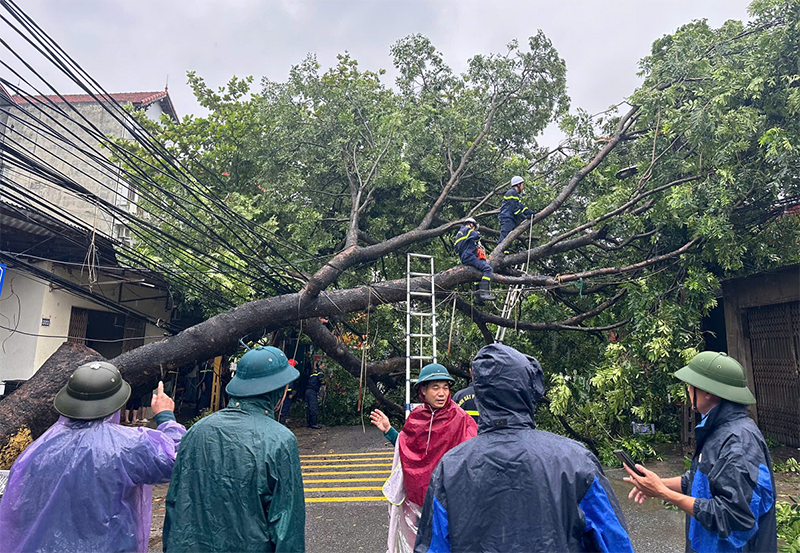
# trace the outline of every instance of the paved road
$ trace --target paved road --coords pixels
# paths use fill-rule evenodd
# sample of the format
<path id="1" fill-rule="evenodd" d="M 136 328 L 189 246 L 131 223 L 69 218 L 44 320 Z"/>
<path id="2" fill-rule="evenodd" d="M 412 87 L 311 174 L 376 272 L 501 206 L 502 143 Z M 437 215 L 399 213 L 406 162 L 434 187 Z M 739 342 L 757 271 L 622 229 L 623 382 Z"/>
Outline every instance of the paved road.
<path id="1" fill-rule="evenodd" d="M 306 491 L 307 522 L 306 526 L 307 550 L 311 553 L 321 552 L 341 553 L 359 551 L 381 553 L 385 551 L 388 528 L 386 503 L 381 500 L 380 481 L 370 479 L 384 479 L 388 474 L 393 448 L 374 427 L 337 427 L 314 430 L 304 428 L 294 429 L 298 437 Z M 640 506 L 627 499 L 629 485 L 621 480 L 624 475 L 622 469 L 608 469 L 606 472 L 619 499 L 627 521 L 635 551 L 653 553 L 678 553 L 684 550 L 684 517 L 682 513 L 664 508 L 661 503 L 651 500 Z M 319 480 L 336 480 L 332 482 L 319 482 Z M 343 488 L 370 488 L 366 489 L 347 489 Z"/>

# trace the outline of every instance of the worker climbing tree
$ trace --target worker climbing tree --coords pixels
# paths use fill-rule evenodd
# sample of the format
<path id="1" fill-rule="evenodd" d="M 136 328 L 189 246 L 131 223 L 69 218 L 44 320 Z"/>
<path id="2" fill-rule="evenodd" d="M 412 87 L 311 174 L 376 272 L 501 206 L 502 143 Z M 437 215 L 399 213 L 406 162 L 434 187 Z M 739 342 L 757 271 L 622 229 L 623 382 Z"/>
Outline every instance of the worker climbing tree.
<path id="1" fill-rule="evenodd" d="M 490 294 L 490 283 L 493 271 L 491 266 L 486 260 L 485 250 L 480 241 L 481 236 L 478 230 L 478 222 L 472 217 L 466 219 L 464 223 L 458 231 L 454 245 L 454 249 L 459 256 L 462 264 L 474 267 L 482 272 L 482 278 L 478 285 L 477 302 L 481 304 L 487 301 L 494 301 L 495 297 Z"/>

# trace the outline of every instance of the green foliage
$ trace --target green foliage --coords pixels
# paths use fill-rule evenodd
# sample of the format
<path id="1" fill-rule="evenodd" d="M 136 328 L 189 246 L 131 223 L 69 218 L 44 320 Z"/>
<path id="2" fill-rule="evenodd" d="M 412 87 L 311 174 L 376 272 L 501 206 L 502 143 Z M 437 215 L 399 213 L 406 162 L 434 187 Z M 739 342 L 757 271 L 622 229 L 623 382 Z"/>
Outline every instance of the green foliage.
<path id="1" fill-rule="evenodd" d="M 609 441 L 599 448 L 599 459 L 603 465 L 613 467 L 622 467 L 621 463 L 613 452 L 616 449 L 621 449 L 627 452 L 635 462 L 641 463 L 654 458 L 660 459 L 652 445 L 656 440 L 650 436 L 629 436 L 631 437 L 617 438 Z"/>
<path id="2" fill-rule="evenodd" d="M 530 241 L 550 253 L 535 257 L 528 272 L 552 276 L 599 271 L 568 285 L 527 289 L 512 319 L 560 323 L 540 332 L 508 330 L 505 342 L 541 360 L 548 380 L 550 404 L 538 414 L 543 427 L 565 433 L 564 424 L 598 443 L 605 457 L 620 444 L 639 460 L 653 454 L 652 441 L 676 438 L 685 391 L 672 374 L 704 346 L 699 320 L 717 305 L 721 280 L 799 261 L 800 217 L 784 211 L 785 201 L 800 196 L 800 131 L 797 53 L 800 4 L 789 0 L 759 0 L 752 4 L 753 23 L 729 21 L 717 29 L 696 20 L 657 40 L 640 66 L 644 84 L 629 98 L 638 108 L 625 139 L 571 192 L 558 210 L 532 230 Z M 149 165 L 138 166 L 162 187 L 142 203 L 155 215 L 151 222 L 209 253 L 201 258 L 178 245 L 166 252 L 154 247 L 153 228 L 140 227 L 137 248 L 182 272 L 203 272 L 212 293 L 184 292 L 207 315 L 232 305 L 297 289 L 357 234 L 361 244 L 384 241 L 415 228 L 447 183 L 457 177 L 457 190 L 436 214 L 441 223 L 475 215 L 483 227 L 484 243 L 491 249 L 500 199 L 494 195 L 514 173 L 528 175 L 524 201 L 535 210 L 550 204 L 613 136 L 622 117 L 616 107 L 597 117 L 579 109 L 567 114 L 565 64 L 541 31 L 522 44 L 512 40 L 503 53 L 473 56 L 463 74 L 456 74 L 426 37 L 412 34 L 390 48 L 398 78 L 393 89 L 383 81 L 384 71 L 363 70 L 349 54 L 339 55 L 335 66 L 324 70 L 312 55 L 293 67 L 285 83 L 263 79 L 255 92 L 252 78 L 235 78 L 216 91 L 191 72 L 189 84 L 210 115 L 202 118 L 187 117 L 181 124 L 143 122 L 191 172 L 196 197 L 160 171 L 148 152 L 137 152 Z M 342 314 L 336 322 L 368 340 L 368 361 L 404 356 L 405 319 L 402 306 L 383 304 L 369 314 Z M 485 338 L 470 318 L 454 311 L 449 297 L 437 306 L 439 329 L 448 329 L 448 348 L 440 347 L 441 362 L 465 370 Z M 342 289 L 405 276 L 405 248 L 345 271 L 334 284 Z M 352 377 L 337 368 L 322 417 L 326 424 L 357 421 Z M 258 226 L 260 239 L 245 236 L 233 225 L 219 224 L 201 208 L 209 201 L 202 192 L 208 189 L 238 216 Z M 458 264 L 449 235 L 411 247 L 435 256 L 437 271 Z M 553 156 L 536 144 L 536 136 L 553 121 L 568 134 L 564 145 Z M 557 236 L 582 237 L 588 229 L 601 233 L 592 243 L 560 253 L 546 243 Z M 631 422 L 655 423 L 658 437 L 631 437 Z M 400 401 L 400 377 L 385 375 L 390 396 Z M 214 234 L 188 224 L 188 214 L 209 223 Z M 617 179 L 619 169 L 637 166 L 637 176 Z M 691 244 L 683 255 L 646 263 Z M 471 283 L 453 291 L 468 298 Z M 592 316 L 574 322 L 575 316 L 598 309 Z M 464 173 L 455 174 L 468 153 Z"/>
<path id="3" fill-rule="evenodd" d="M 776 501 L 777 532 L 779 543 L 779 550 L 783 553 L 800 553 L 800 497 L 795 498 L 789 497 L 790 501 Z"/>
<path id="4" fill-rule="evenodd" d="M 320 422 L 328 426 L 361 424 L 362 416 L 358 409 L 359 381 L 335 363 L 329 363 L 330 371 L 327 381 L 324 399 L 320 404 Z M 373 396 L 365 387 L 363 399 L 363 419 L 365 424 L 369 425 L 369 413 L 370 407 L 374 402 Z"/>
<path id="5" fill-rule="evenodd" d="M 773 472 L 776 473 L 785 473 L 783 472 L 796 473 L 794 474 L 800 473 L 800 463 L 794 458 L 789 458 L 784 462 L 773 462 Z"/>

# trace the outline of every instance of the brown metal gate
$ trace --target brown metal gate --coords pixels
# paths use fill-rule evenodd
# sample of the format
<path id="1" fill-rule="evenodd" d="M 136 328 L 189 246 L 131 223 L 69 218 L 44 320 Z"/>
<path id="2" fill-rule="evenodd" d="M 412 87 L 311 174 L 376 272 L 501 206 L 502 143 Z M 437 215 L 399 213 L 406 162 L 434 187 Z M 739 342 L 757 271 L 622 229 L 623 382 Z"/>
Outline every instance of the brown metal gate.
<path id="1" fill-rule="evenodd" d="M 765 435 L 791 446 L 800 446 L 800 358 L 797 353 L 800 348 L 800 302 L 793 302 L 747 309 L 747 317 L 759 427 Z"/>

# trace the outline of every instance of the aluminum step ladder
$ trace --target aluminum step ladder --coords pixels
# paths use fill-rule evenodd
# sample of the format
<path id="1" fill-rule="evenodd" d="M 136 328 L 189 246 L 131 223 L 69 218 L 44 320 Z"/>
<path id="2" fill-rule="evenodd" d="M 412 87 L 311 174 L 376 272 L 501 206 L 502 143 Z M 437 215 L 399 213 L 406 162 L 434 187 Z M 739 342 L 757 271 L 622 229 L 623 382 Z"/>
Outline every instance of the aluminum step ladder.
<path id="1" fill-rule="evenodd" d="M 417 375 L 424 365 L 437 362 L 436 309 L 434 277 L 434 257 L 429 255 L 407 253 L 406 336 L 406 380 L 405 403 L 405 417 L 408 418 L 413 407 L 417 406 L 411 402 L 411 391 L 418 378 L 412 378 L 412 364 Z M 411 291 L 411 280 L 418 277 L 427 277 L 430 282 L 430 291 Z"/>

